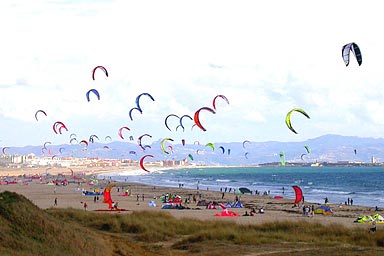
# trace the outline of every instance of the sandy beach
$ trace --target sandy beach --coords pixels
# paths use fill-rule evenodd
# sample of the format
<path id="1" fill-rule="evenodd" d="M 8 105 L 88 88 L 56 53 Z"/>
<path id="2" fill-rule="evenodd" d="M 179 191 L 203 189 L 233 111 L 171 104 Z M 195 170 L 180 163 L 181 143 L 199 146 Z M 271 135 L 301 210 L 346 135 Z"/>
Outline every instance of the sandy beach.
<path id="1" fill-rule="evenodd" d="M 81 191 L 103 191 L 106 186 L 115 185 L 111 192 L 112 200 L 118 203 L 118 207 L 127 211 L 110 211 L 113 213 L 128 214 L 134 211 L 166 211 L 178 218 L 196 218 L 202 220 L 216 220 L 231 221 L 242 224 L 256 224 L 280 220 L 296 221 L 319 222 L 323 224 L 340 224 L 350 227 L 359 227 L 368 228 L 367 225 L 354 223 L 357 217 L 363 215 L 374 215 L 374 209 L 369 207 L 344 205 L 329 205 L 334 213 L 328 216 L 317 214 L 313 216 L 303 216 L 302 207 L 293 207 L 293 199 L 275 199 L 268 196 L 252 195 L 247 194 L 237 195 L 244 208 L 233 208 L 229 210 L 239 213 L 239 217 L 218 217 L 214 215 L 222 212 L 223 208 L 208 209 L 204 206 L 198 206 L 193 200 L 194 195 L 197 201 L 202 200 L 220 203 L 235 202 L 236 194 L 232 193 L 224 193 L 224 199 L 221 192 L 180 188 L 153 187 L 141 184 L 116 182 L 109 180 L 99 180 L 99 182 L 91 182 L 93 176 L 102 173 L 122 171 L 122 169 L 94 169 L 86 171 L 82 169 L 72 169 L 73 173 L 67 168 L 51 168 L 47 177 L 45 169 L 9 169 L 1 171 L 1 177 L 7 176 L 9 180 L 14 180 L 14 184 L 0 185 L 0 192 L 10 191 L 22 194 L 40 208 L 45 209 L 52 207 L 84 209 L 84 203 L 87 203 L 87 211 L 97 211 L 108 212 L 108 204 L 103 203 L 103 195 L 95 202 L 95 196 L 85 196 Z M 186 209 L 181 210 L 175 209 L 161 209 L 162 203 L 161 196 L 167 194 L 180 196 Z M 266 213 L 252 216 L 242 216 L 247 210 L 248 214 L 252 208 L 258 209 L 263 208 Z M 56 179 L 65 179 L 69 181 L 69 185 L 53 185 L 52 181 Z M 156 207 L 148 206 L 151 201 L 155 202 Z M 130 192 L 129 196 L 123 195 L 126 190 Z M 125 168 L 124 171 L 138 169 L 133 167 L 129 169 Z M 306 205 L 318 206 L 305 201 Z M 58 203 L 55 207 L 55 197 Z M 35 176 L 42 175 L 40 179 Z M 185 202 L 189 197 L 189 203 Z"/>

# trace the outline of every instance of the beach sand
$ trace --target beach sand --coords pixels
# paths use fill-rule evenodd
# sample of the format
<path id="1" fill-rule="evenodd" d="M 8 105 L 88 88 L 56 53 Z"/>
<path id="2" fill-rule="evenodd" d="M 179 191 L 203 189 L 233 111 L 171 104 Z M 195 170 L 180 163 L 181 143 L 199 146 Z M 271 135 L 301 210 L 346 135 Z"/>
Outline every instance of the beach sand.
<path id="1" fill-rule="evenodd" d="M 128 214 L 134 211 L 164 211 L 168 212 L 177 218 L 194 218 L 202 220 L 217 220 L 230 221 L 242 224 L 257 224 L 276 221 L 303 221 L 326 224 L 340 224 L 349 227 L 362 227 L 367 228 L 369 226 L 353 222 L 358 216 L 375 214 L 374 209 L 370 207 L 339 205 L 330 205 L 334 215 L 327 216 L 316 214 L 312 217 L 303 216 L 301 207 L 293 207 L 293 199 L 274 199 L 266 196 L 243 194 L 238 197 L 245 208 L 230 208 L 229 210 L 236 212 L 241 215 L 237 217 L 218 217 L 214 214 L 222 212 L 222 208 L 208 209 L 204 206 L 198 206 L 193 201 L 193 194 L 199 200 L 213 201 L 224 204 L 235 201 L 236 194 L 226 192 L 222 200 L 222 192 L 179 188 L 156 187 L 133 183 L 124 183 L 101 179 L 97 185 L 88 184 L 92 176 L 102 173 L 124 171 L 138 169 L 133 167 L 128 169 L 112 168 L 108 169 L 94 168 L 90 170 L 78 169 L 72 169 L 75 177 L 84 177 L 86 182 L 77 183 L 82 180 L 63 186 L 59 186 L 45 183 L 57 178 L 73 180 L 72 174 L 68 168 L 55 168 L 49 169 L 50 176 L 39 179 L 30 179 L 31 175 L 39 174 L 44 175 L 47 169 L 9 169 L 1 171 L 0 175 L 16 180 L 16 184 L 0 185 L 0 192 L 11 191 L 23 195 L 40 208 L 45 209 L 52 207 L 84 209 L 84 203 L 87 203 L 87 211 L 97 211 L 108 212 L 108 204 L 103 203 L 103 196 L 100 196 L 98 201 L 94 202 L 95 196 L 83 196 L 82 190 L 92 191 L 97 190 L 102 190 L 109 185 L 115 185 L 111 192 L 112 201 L 118 202 L 118 207 L 127 211 L 110 211 L 113 213 Z M 161 209 L 162 203 L 160 197 L 164 194 L 173 194 L 180 195 L 183 201 L 183 205 L 189 209 L 179 210 L 175 209 Z M 242 216 L 247 210 L 248 214 L 253 207 L 257 210 L 262 207 L 266 213 L 252 216 Z M 127 188 L 131 191 L 131 196 L 121 196 Z M 149 207 L 150 200 L 156 202 L 156 207 Z M 184 203 L 189 196 L 190 203 Z M 57 197 L 57 207 L 53 204 Z M 304 204 L 313 205 L 308 202 Z M 316 207 L 320 205 L 312 204 Z"/>

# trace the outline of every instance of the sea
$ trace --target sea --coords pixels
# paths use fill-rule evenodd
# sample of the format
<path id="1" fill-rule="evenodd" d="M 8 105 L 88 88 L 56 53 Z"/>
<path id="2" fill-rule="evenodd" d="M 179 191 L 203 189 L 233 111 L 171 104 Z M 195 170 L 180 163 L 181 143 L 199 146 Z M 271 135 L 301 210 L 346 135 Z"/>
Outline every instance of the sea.
<path id="1" fill-rule="evenodd" d="M 124 182 L 135 182 L 155 186 L 163 186 L 173 188 L 179 187 L 192 189 L 222 191 L 231 189 L 236 191 L 240 188 L 245 187 L 253 192 L 268 193 L 271 197 L 278 196 L 294 200 L 295 194 L 292 186 L 297 185 L 302 189 L 305 201 L 313 203 L 324 203 L 326 196 L 331 204 L 344 204 L 348 202 L 348 198 L 353 200 L 353 205 L 384 208 L 384 167 L 286 167 L 220 167 L 208 168 L 202 167 L 179 169 L 165 169 L 149 172 L 141 171 L 125 171 L 117 173 L 110 173 L 98 175 L 98 179 L 111 179 Z"/>

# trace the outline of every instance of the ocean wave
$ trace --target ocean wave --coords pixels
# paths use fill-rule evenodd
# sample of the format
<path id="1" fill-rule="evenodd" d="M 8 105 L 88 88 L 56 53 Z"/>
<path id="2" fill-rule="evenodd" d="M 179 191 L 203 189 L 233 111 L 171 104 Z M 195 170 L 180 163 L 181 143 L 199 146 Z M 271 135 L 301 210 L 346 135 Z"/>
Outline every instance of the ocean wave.
<path id="1" fill-rule="evenodd" d="M 216 179 L 216 182 L 228 182 L 228 183 L 232 181 L 228 179 Z"/>

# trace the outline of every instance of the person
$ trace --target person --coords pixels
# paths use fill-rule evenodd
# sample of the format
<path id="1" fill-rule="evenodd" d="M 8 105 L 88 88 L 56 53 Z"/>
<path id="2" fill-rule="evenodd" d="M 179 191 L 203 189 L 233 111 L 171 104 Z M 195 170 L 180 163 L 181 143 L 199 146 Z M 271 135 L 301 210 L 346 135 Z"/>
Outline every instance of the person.
<path id="1" fill-rule="evenodd" d="M 248 212 L 246 211 L 244 215 L 242 216 L 249 216 Z"/>
<path id="2" fill-rule="evenodd" d="M 325 204 L 328 204 L 329 202 L 329 200 L 326 196 L 325 200 Z"/>
<path id="3" fill-rule="evenodd" d="M 57 196 L 54 200 L 54 206 L 57 206 Z"/>
<path id="4" fill-rule="evenodd" d="M 135 201 L 139 201 L 139 194 L 137 194 L 137 199 L 136 197 L 137 200 Z"/>
<path id="5" fill-rule="evenodd" d="M 222 198 L 223 199 L 225 194 L 224 193 L 223 191 L 221 199 Z"/>
<path id="6" fill-rule="evenodd" d="M 372 223 L 372 227 L 370 228 L 370 232 L 373 233 L 375 233 L 377 228 L 376 227 L 376 221 L 373 221 Z"/>
<path id="7" fill-rule="evenodd" d="M 354 199 L 350 198 L 350 205 L 353 205 L 353 200 Z"/>
<path id="8" fill-rule="evenodd" d="M 86 202 L 84 202 L 84 210 L 86 211 L 88 206 Z"/>

